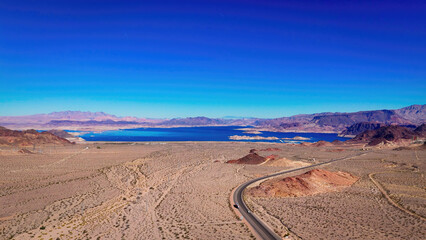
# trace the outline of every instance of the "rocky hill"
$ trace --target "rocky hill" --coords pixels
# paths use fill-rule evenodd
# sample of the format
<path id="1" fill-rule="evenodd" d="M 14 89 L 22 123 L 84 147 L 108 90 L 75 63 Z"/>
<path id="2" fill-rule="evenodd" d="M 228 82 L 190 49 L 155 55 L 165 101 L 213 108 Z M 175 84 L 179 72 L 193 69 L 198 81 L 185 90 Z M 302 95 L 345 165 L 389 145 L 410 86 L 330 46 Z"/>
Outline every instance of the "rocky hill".
<path id="1" fill-rule="evenodd" d="M 426 125 L 424 122 L 423 124 L 419 126 L 415 129 L 414 130 L 413 132 L 420 136 L 421 137 L 426 137 Z"/>
<path id="2" fill-rule="evenodd" d="M 30 146 L 44 144 L 67 145 L 72 143 L 65 139 L 48 132 L 38 132 L 32 129 L 31 130 L 19 131 L 11 130 L 0 126 L 0 145 L 15 146 Z"/>
<path id="3" fill-rule="evenodd" d="M 75 137 L 71 134 L 63 130 L 51 129 L 53 130 L 46 131 L 53 134 L 59 137 L 64 138 L 71 138 Z"/>
<path id="4" fill-rule="evenodd" d="M 374 130 L 386 125 L 383 123 L 365 122 L 358 122 L 360 123 L 356 123 L 348 127 L 339 134 L 341 136 L 355 136 L 367 130 Z"/>
<path id="5" fill-rule="evenodd" d="M 345 172 L 332 172 L 320 169 L 314 169 L 303 174 L 292 177 L 286 177 L 284 178 L 280 177 L 267 180 L 255 187 L 246 190 L 248 194 L 255 197 L 295 197 L 311 195 L 328 192 L 337 191 L 345 187 L 350 186 L 358 180 L 358 177 L 357 177 Z"/>
<path id="6" fill-rule="evenodd" d="M 352 139 L 347 141 L 347 143 L 367 143 L 368 146 L 375 146 L 379 144 L 387 144 L 392 143 L 396 144 L 410 141 L 418 139 L 422 139 L 426 137 L 426 124 L 422 124 L 422 125 L 413 130 L 409 128 L 401 126 L 393 125 L 380 127 L 380 128 L 372 130 L 367 130 L 362 133 L 358 134 L 357 136 Z"/>
<path id="7" fill-rule="evenodd" d="M 226 163 L 243 164 L 253 164 L 255 165 L 260 164 L 266 161 L 268 159 L 265 157 L 263 157 L 259 155 L 253 151 L 252 150 L 249 154 L 239 159 L 226 161 L 228 162 Z"/>

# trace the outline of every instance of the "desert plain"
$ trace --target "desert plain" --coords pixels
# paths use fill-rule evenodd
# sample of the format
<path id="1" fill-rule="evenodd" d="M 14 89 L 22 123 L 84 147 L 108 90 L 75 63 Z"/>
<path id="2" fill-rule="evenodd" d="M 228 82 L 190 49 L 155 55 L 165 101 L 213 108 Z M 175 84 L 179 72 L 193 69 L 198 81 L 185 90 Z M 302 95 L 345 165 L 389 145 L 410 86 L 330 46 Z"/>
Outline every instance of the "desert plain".
<path id="1" fill-rule="evenodd" d="M 231 191 L 248 180 L 284 170 L 345 157 L 347 159 L 320 166 L 322 170 L 348 173 L 356 177 L 356 181 L 349 186 L 310 195 L 291 197 L 245 195 L 245 200 L 253 213 L 284 239 L 426 239 L 426 182 L 424 177 L 426 164 L 426 151 L 421 149 L 395 150 L 388 148 L 376 148 L 364 149 L 358 146 L 305 146 L 274 143 L 228 142 L 151 142 L 129 143 L 102 143 L 98 142 L 60 146 L 38 146 L 28 152 L 12 147 L 2 147 L 0 153 L 0 239 L 253 239 L 257 237 L 235 212 L 230 199 Z M 254 148 L 260 156 L 272 156 L 279 161 L 257 164 L 231 164 L 225 162 L 246 156 Z M 280 177 L 289 177 L 305 173 L 309 168 Z"/>

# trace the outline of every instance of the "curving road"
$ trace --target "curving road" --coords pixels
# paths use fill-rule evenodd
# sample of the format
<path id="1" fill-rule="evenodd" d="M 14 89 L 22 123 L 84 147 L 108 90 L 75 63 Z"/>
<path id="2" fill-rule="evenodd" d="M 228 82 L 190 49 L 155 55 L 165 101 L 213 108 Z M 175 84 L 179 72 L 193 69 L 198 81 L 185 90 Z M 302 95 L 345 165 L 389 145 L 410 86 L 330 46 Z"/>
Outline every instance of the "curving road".
<path id="1" fill-rule="evenodd" d="M 238 209 L 241 214 L 248 223 L 259 237 L 266 240 L 273 239 L 281 239 L 281 237 L 279 236 L 252 213 L 251 213 L 246 205 L 243 200 L 243 193 L 246 187 L 258 181 L 277 176 L 309 168 L 315 167 L 326 164 L 347 159 L 365 154 L 365 152 L 353 155 L 331 160 L 326 162 L 315 164 L 308 166 L 298 168 L 284 171 L 269 175 L 254 179 L 247 182 L 241 185 L 234 191 L 233 200 L 234 204 L 238 204 Z"/>

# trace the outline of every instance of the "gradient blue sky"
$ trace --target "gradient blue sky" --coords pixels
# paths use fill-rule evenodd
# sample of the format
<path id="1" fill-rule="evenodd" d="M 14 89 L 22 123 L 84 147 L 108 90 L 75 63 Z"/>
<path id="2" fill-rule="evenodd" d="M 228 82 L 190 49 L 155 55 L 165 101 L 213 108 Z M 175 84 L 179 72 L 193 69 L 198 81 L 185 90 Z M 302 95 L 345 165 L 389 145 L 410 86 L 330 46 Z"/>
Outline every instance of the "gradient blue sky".
<path id="1" fill-rule="evenodd" d="M 410 104 L 426 104 L 426 1 L 329 1 L 114 1 L 55 1 L 35 1 L 1 0 L 0 5 L 0 115 L 19 115 L 67 110 L 102 111 L 118 115 L 130 115 L 142 117 L 235 116 L 276 117 L 327 111 L 349 111 L 399 108 Z"/>

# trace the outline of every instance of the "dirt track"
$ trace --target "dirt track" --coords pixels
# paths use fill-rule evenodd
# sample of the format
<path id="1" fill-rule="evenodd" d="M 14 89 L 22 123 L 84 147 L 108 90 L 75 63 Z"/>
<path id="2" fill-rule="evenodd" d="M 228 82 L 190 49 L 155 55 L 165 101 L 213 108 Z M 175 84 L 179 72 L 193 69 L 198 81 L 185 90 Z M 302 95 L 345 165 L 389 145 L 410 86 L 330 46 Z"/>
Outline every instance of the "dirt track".
<path id="1" fill-rule="evenodd" d="M 412 216 L 414 216 L 426 221 L 426 217 L 420 215 L 403 207 L 390 197 L 386 190 L 385 190 L 381 184 L 374 179 L 374 175 L 382 173 L 389 173 L 390 171 L 388 172 L 379 172 L 371 173 L 368 175 L 370 179 L 377 187 L 383 195 L 388 201 L 391 204 L 397 208 L 408 214 Z"/>

